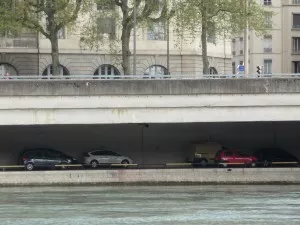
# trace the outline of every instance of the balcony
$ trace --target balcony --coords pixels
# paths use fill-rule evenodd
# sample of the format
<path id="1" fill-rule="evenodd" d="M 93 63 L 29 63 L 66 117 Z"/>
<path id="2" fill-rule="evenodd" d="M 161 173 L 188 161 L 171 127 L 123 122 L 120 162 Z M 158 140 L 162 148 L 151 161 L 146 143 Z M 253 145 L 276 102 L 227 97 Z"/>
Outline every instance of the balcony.
<path id="1" fill-rule="evenodd" d="M 264 53 L 272 53 L 272 48 L 264 48 Z"/>

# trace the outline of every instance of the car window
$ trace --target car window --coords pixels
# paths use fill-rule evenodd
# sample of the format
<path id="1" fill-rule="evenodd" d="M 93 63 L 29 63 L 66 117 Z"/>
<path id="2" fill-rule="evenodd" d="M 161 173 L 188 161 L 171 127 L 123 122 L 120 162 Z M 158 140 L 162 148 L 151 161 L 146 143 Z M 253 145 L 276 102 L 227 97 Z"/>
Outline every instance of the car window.
<path id="1" fill-rule="evenodd" d="M 112 156 L 119 156 L 119 154 L 111 151 L 107 151 L 107 155 Z"/>
<path id="2" fill-rule="evenodd" d="M 24 154 L 24 156 L 31 158 L 42 158 L 43 156 L 43 155 L 42 151 L 38 150 L 34 151 L 29 151 Z"/>
<path id="3" fill-rule="evenodd" d="M 244 153 L 240 152 L 237 152 L 236 155 L 240 157 L 248 157 L 248 155 Z"/>
<path id="4" fill-rule="evenodd" d="M 60 152 L 48 150 L 44 150 L 44 156 L 47 158 L 56 158 L 61 156 L 62 154 Z"/>
<path id="5" fill-rule="evenodd" d="M 97 156 L 101 155 L 105 155 L 105 151 L 93 151 L 95 152 L 91 152 L 91 154 Z"/>
<path id="6" fill-rule="evenodd" d="M 35 153 L 35 157 L 38 158 L 43 158 L 43 154 L 42 151 L 38 150 L 40 151 L 36 151 Z"/>
<path id="7" fill-rule="evenodd" d="M 224 156 L 233 156 L 233 152 L 229 151 L 225 151 L 224 154 Z"/>

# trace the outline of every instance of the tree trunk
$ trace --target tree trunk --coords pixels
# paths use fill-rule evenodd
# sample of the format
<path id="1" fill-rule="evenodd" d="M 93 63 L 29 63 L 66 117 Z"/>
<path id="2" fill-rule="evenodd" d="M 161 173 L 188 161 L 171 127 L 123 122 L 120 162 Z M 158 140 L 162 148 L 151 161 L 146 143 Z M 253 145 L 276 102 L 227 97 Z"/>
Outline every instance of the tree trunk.
<path id="1" fill-rule="evenodd" d="M 122 43 L 122 67 L 125 75 L 130 75 L 130 59 L 129 61 L 130 53 L 129 45 L 130 39 L 130 34 L 131 30 L 128 26 L 124 25 L 123 26 L 121 39 Z"/>
<path id="2" fill-rule="evenodd" d="M 52 65 L 52 75 L 59 75 L 60 64 L 59 61 L 59 56 L 58 39 L 56 32 L 55 34 L 52 34 L 50 38 L 51 46 Z"/>
<path id="3" fill-rule="evenodd" d="M 203 74 L 208 74 L 209 64 L 207 53 L 207 29 L 208 31 L 207 20 L 206 13 L 203 13 L 202 15 L 201 34 L 202 52 L 203 71 Z"/>

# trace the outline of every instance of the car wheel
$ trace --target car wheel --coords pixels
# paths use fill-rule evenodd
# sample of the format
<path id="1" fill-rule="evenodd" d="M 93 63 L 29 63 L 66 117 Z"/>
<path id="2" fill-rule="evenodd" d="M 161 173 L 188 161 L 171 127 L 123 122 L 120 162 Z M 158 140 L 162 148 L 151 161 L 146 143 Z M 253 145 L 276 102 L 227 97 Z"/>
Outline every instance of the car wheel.
<path id="1" fill-rule="evenodd" d="M 266 159 L 263 163 L 263 167 L 269 167 L 270 165 L 270 164 Z"/>
<path id="2" fill-rule="evenodd" d="M 124 160 L 120 163 L 123 164 L 129 164 L 129 161 L 128 160 Z"/>
<path id="3" fill-rule="evenodd" d="M 31 171 L 35 168 L 34 167 L 32 163 L 27 163 L 29 164 L 26 164 L 25 168 L 26 166 L 26 170 Z"/>
<path id="4" fill-rule="evenodd" d="M 98 162 L 97 160 L 92 160 L 91 163 L 92 168 L 97 168 L 99 163 Z"/>
<path id="5" fill-rule="evenodd" d="M 208 162 L 206 161 L 208 160 L 203 159 L 201 161 L 200 159 L 200 163 L 199 161 L 201 167 L 206 167 Z"/>

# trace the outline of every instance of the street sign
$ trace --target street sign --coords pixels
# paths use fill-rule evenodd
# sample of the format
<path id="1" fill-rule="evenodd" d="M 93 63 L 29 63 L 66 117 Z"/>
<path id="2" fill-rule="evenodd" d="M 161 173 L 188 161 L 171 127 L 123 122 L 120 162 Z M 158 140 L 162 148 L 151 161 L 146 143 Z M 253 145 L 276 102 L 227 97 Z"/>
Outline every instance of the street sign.
<path id="1" fill-rule="evenodd" d="M 239 67 L 239 71 L 242 72 L 244 72 L 245 68 L 245 66 L 241 65 Z"/>

